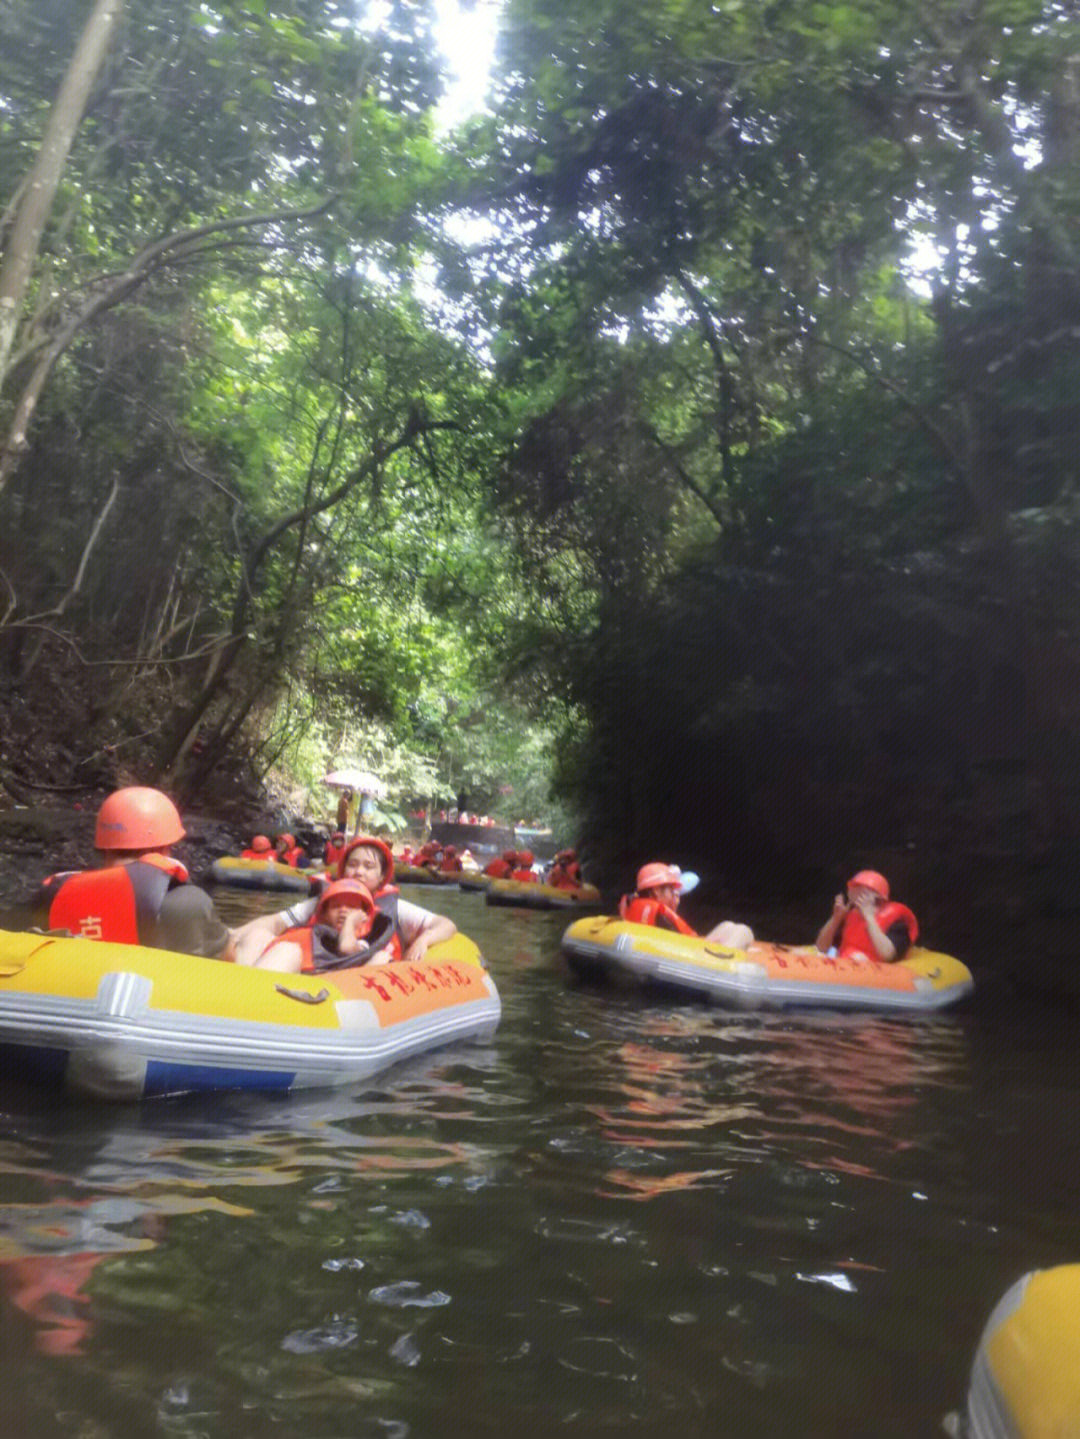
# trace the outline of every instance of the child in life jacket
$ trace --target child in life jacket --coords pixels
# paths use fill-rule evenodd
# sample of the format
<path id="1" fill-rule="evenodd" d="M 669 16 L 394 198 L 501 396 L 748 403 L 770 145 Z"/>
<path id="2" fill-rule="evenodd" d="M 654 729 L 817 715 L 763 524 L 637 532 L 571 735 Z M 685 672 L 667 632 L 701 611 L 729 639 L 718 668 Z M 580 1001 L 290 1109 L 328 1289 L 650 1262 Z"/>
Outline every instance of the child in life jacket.
<path id="1" fill-rule="evenodd" d="M 901 960 L 918 938 L 919 930 L 915 915 L 909 908 L 892 900 L 888 880 L 878 872 L 866 870 L 856 873 L 847 883 L 847 897 L 838 894 L 834 899 L 832 913 L 819 932 L 815 942 L 819 950 L 842 957 L 874 962 L 892 963 Z"/>
<path id="2" fill-rule="evenodd" d="M 245 860 L 266 861 L 272 861 L 276 859 L 276 854 L 269 838 L 262 834 L 255 834 L 249 847 L 241 851 L 240 858 Z"/>
<path id="3" fill-rule="evenodd" d="M 392 957 L 393 924 L 390 917 L 378 911 L 368 888 L 357 879 L 342 879 L 330 883 L 319 898 L 312 923 L 285 932 L 256 960 L 256 966 L 286 973 L 316 973 L 353 966 L 387 963 Z"/>
<path id="4" fill-rule="evenodd" d="M 635 893 L 624 895 L 619 904 L 619 916 L 630 922 L 652 925 L 689 936 L 701 937 L 677 912 L 681 894 L 690 889 L 678 867 L 652 861 L 641 867 L 637 873 Z M 724 920 L 709 931 L 705 938 L 729 948 L 744 949 L 754 941 L 753 929 L 742 923 Z"/>

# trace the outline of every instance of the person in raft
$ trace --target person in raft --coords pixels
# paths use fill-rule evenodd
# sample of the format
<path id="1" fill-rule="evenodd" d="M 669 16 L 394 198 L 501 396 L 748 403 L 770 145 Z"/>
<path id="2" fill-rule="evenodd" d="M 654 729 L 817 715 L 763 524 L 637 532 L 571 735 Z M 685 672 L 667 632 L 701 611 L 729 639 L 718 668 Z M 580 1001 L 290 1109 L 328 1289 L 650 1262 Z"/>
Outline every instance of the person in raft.
<path id="1" fill-rule="evenodd" d="M 690 936 L 701 937 L 677 912 L 683 885 L 683 876 L 678 867 L 651 861 L 640 868 L 637 875 L 635 892 L 631 895 L 624 895 L 619 904 L 620 917 L 632 923 L 652 925 Z M 717 925 L 703 937 L 728 948 L 744 949 L 754 941 L 753 931 L 748 925 L 726 920 Z"/>
<path id="2" fill-rule="evenodd" d="M 454 874 L 463 872 L 464 865 L 455 845 L 449 844 L 444 847 L 441 861 L 439 865 L 439 874 Z"/>
<path id="3" fill-rule="evenodd" d="M 391 916 L 378 910 L 369 888 L 357 879 L 340 879 L 329 883 L 317 902 L 312 922 L 285 931 L 256 959 L 256 967 L 289 973 L 312 973 L 370 964 L 384 964 L 401 955 Z"/>
<path id="4" fill-rule="evenodd" d="M 171 847 L 186 835 L 178 811 L 170 799 L 158 789 L 126 786 L 106 798 L 97 813 L 94 844 L 102 858 L 102 866 L 94 870 L 57 874 L 46 880 L 41 893 L 49 929 L 63 929 L 92 940 L 131 944 L 229 961 L 235 959 L 234 937 L 216 913 L 208 894 L 188 882 L 187 869 L 171 855 Z"/>
<path id="5" fill-rule="evenodd" d="M 430 945 L 451 938 L 458 930 L 452 920 L 401 898 L 393 883 L 393 857 L 389 845 L 375 836 L 360 836 L 349 843 L 339 863 L 336 878 L 359 879 L 370 891 L 377 909 L 390 916 L 403 960 L 415 961 L 422 959 Z M 236 931 L 237 963 L 252 965 L 272 941 L 290 930 L 311 923 L 317 907 L 316 899 L 305 899 L 283 911 L 254 919 Z"/>
<path id="6" fill-rule="evenodd" d="M 533 852 L 529 850 L 516 851 L 515 860 L 515 866 L 508 877 L 515 881 L 525 883 L 539 883 L 538 878 L 532 868 L 535 858 Z"/>
<path id="7" fill-rule="evenodd" d="M 270 840 L 266 835 L 257 834 L 253 836 L 250 847 L 241 852 L 240 858 L 245 860 L 266 861 L 276 861 L 276 854 Z"/>
<path id="8" fill-rule="evenodd" d="M 504 850 L 500 857 L 493 858 L 484 868 L 482 873 L 491 877 L 501 879 L 509 878 L 517 861 L 517 852 L 513 850 Z"/>
<path id="9" fill-rule="evenodd" d="M 306 868 L 310 862 L 306 853 L 299 845 L 295 837 L 290 833 L 284 832 L 275 837 L 276 858 L 278 863 L 294 868 Z"/>
<path id="10" fill-rule="evenodd" d="M 346 835 L 339 829 L 332 833 L 325 847 L 323 858 L 323 864 L 328 872 L 336 868 L 344 852 L 346 844 Z"/>
<path id="11" fill-rule="evenodd" d="M 557 853 L 545 879 L 547 884 L 561 889 L 572 890 L 579 888 L 583 882 L 581 868 L 578 861 L 576 848 L 568 848 Z"/>
<path id="12" fill-rule="evenodd" d="M 818 933 L 815 943 L 820 951 L 841 957 L 888 963 L 900 961 L 918 938 L 919 930 L 915 915 L 909 908 L 892 900 L 888 880 L 876 871 L 864 870 L 857 873 L 846 883 L 847 897 L 838 894 L 834 899 L 832 913 Z"/>

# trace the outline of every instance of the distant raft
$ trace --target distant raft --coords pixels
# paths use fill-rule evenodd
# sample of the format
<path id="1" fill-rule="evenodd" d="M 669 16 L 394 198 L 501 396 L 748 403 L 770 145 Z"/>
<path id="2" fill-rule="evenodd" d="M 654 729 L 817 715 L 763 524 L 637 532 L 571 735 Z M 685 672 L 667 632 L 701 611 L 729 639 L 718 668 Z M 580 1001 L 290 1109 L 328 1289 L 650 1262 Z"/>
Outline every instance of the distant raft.
<path id="1" fill-rule="evenodd" d="M 572 967 L 586 974 L 628 976 L 638 980 L 673 986 L 716 1003 L 741 1008 L 813 1006 L 900 1012 L 930 1012 L 954 1003 L 972 991 L 973 979 L 965 965 L 951 957 L 914 947 L 901 962 L 889 964 L 831 958 L 812 948 L 760 943 L 743 950 L 729 949 L 709 940 L 605 916 L 578 920 L 566 930 L 561 944 Z"/>
<path id="2" fill-rule="evenodd" d="M 968 1401 L 968 1432 L 972 1439 L 1059 1439 L 1080 1434 L 1080 1264 L 1029 1273 L 1012 1285 L 995 1307 L 983 1333 L 973 1366 Z"/>
<path id="3" fill-rule="evenodd" d="M 444 885 L 456 882 L 458 875 L 445 875 L 431 870 L 425 867 L 405 864 L 395 860 L 394 873 L 395 882 L 400 883 L 435 885 Z"/>
<path id="4" fill-rule="evenodd" d="M 307 894 L 311 892 L 313 871 L 300 870 L 270 861 L 249 860 L 233 856 L 225 856 L 213 862 L 209 874 L 210 879 L 216 883 L 237 888 L 276 890 Z"/>
<path id="5" fill-rule="evenodd" d="M 485 892 L 493 881 L 493 877 L 482 872 L 470 871 L 464 871 L 457 876 L 458 886 L 460 890 L 468 892 Z"/>
<path id="6" fill-rule="evenodd" d="M 578 909 L 594 907 L 600 903 L 600 891 L 592 884 L 584 884 L 570 890 L 546 884 L 508 879 L 495 879 L 490 882 L 486 889 L 485 900 L 487 904 L 542 909 Z"/>
<path id="7" fill-rule="evenodd" d="M 462 934 L 430 948 L 422 961 L 350 968 L 316 975 L 286 974 L 130 945 L 0 931 L 0 1062 L 13 1073 L 61 1085 L 70 1092 L 106 1099 L 135 1100 L 148 1096 L 228 1089 L 282 1091 L 342 1085 L 369 1078 L 395 1062 L 453 1042 L 488 1037 L 500 1021 L 500 999 L 475 944 Z"/>

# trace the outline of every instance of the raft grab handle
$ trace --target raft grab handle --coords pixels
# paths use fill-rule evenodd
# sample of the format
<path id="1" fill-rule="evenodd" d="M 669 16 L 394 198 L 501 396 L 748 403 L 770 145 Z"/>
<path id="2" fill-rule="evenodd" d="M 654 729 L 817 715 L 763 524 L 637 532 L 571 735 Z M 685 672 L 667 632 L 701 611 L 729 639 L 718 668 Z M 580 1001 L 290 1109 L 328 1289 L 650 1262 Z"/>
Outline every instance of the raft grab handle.
<path id="1" fill-rule="evenodd" d="M 287 997 L 309 1005 L 318 1005 L 330 999 L 330 992 L 324 988 L 314 994 L 307 991 L 300 991 L 289 988 L 281 984 L 277 984 L 274 989 L 279 993 Z"/>

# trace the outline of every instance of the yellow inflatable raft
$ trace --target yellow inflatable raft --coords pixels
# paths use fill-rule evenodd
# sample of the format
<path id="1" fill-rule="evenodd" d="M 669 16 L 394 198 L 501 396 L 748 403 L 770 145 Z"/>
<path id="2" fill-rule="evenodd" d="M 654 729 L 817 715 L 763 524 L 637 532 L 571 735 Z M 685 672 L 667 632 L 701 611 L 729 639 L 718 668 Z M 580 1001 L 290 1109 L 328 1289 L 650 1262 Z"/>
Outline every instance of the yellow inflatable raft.
<path id="1" fill-rule="evenodd" d="M 460 890 L 468 892 L 484 892 L 493 881 L 492 877 L 482 872 L 464 871 L 456 878 Z"/>
<path id="2" fill-rule="evenodd" d="M 747 1009 L 768 1006 L 820 1006 L 887 1011 L 933 1011 L 955 1002 L 973 990 L 972 975 L 962 963 L 951 957 L 915 947 L 900 963 L 882 964 L 828 957 L 813 948 L 757 943 L 744 951 L 724 948 L 707 939 L 680 935 L 660 928 L 625 922 L 617 918 L 601 916 L 577 921 L 566 930 L 561 943 L 572 967 L 590 974 L 618 974 L 680 988 L 718 1003 Z"/>
<path id="3" fill-rule="evenodd" d="M 431 948 L 423 961 L 346 969 L 317 975 L 289 975 L 136 946 L 0 931 L 0 1061 L 15 1073 L 59 1082 L 70 1090 L 99 1097 L 130 1100 L 149 1095 L 220 1089 L 288 1090 L 346 1084 L 369 1077 L 397 1061 L 445 1044 L 491 1035 L 500 1019 L 500 999 L 474 943 L 461 934 Z"/>
<path id="4" fill-rule="evenodd" d="M 1080 1434 L 1080 1265 L 1070 1265 L 1027 1274 L 1010 1288 L 995 1307 L 986 1326 L 974 1361 L 968 1400 L 968 1431 L 972 1439 L 1062 1439 Z"/>
<path id="5" fill-rule="evenodd" d="M 293 869 L 289 866 L 266 861 L 250 860 L 232 856 L 225 856 L 212 863 L 209 877 L 216 883 L 233 887 L 278 890 L 308 894 L 312 888 L 308 877 L 313 871 Z"/>
<path id="6" fill-rule="evenodd" d="M 584 884 L 571 891 L 552 885 L 507 879 L 499 879 L 490 881 L 485 894 L 486 904 L 544 909 L 578 909 L 594 907 L 600 903 L 600 892 L 594 885 Z"/>
<path id="7" fill-rule="evenodd" d="M 457 881 L 457 875 L 445 875 L 433 872 L 429 868 L 404 864 L 399 861 L 395 861 L 394 878 L 397 883 L 405 883 L 435 885 L 443 885 Z"/>

